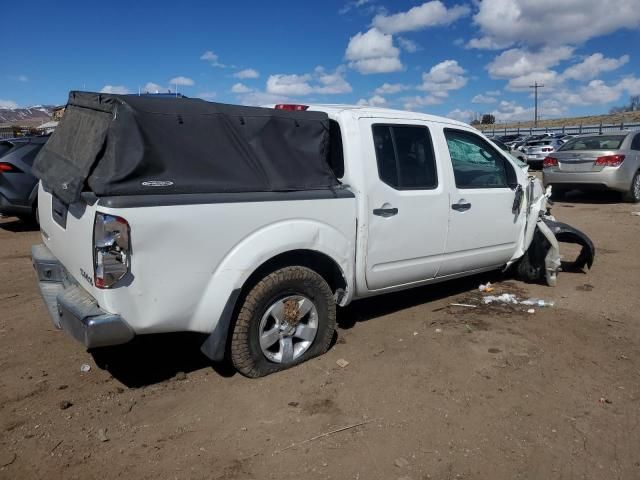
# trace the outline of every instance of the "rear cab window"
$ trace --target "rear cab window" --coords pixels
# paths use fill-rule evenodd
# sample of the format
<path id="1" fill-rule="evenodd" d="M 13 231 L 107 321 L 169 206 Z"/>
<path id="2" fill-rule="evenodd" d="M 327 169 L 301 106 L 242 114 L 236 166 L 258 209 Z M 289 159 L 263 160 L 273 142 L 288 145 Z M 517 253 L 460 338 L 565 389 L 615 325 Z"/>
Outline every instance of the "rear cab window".
<path id="1" fill-rule="evenodd" d="M 437 171 L 433 146 L 429 130 L 426 126 L 418 125 L 384 124 L 373 124 L 372 131 L 379 177 L 382 182 L 397 190 L 427 190 L 436 189 L 438 185 Z"/>
<path id="2" fill-rule="evenodd" d="M 445 136 L 451 159 L 456 185 L 460 189 L 499 188 L 513 188 L 517 182 L 516 174 L 512 165 L 497 150 L 481 137 L 470 132 L 452 129 L 444 129 Z"/>

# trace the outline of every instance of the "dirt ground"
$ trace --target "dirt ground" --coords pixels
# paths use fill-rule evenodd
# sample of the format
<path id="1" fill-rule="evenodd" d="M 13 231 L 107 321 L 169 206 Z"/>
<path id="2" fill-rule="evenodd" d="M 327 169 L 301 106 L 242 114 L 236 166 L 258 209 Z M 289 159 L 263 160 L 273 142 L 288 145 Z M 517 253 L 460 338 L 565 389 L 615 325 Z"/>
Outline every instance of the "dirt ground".
<path id="1" fill-rule="evenodd" d="M 14 219 L 0 219 L 0 478 L 308 479 L 640 479 L 640 301 L 640 260 L 639 249 L 640 217 L 630 215 L 640 207 L 618 203 L 614 196 L 574 194 L 554 207 L 555 217 L 587 232 L 598 248 L 594 268 L 586 273 L 561 273 L 556 288 L 521 283 L 499 272 L 359 302 L 340 312 L 337 341 L 326 355 L 288 371 L 257 380 L 246 379 L 224 366 L 212 366 L 198 351 L 200 336 L 170 335 L 141 338 L 131 344 L 105 352 L 97 359 L 53 326 L 39 296 L 29 257 L 30 245 L 39 241 L 39 234 Z M 496 282 L 496 293 L 513 292 L 521 298 L 538 297 L 555 302 L 555 306 L 527 313 L 528 307 L 450 307 L 450 303 L 480 304 L 479 283 Z M 345 368 L 337 365 L 340 358 L 350 362 Z M 81 373 L 83 363 L 92 369 Z"/>

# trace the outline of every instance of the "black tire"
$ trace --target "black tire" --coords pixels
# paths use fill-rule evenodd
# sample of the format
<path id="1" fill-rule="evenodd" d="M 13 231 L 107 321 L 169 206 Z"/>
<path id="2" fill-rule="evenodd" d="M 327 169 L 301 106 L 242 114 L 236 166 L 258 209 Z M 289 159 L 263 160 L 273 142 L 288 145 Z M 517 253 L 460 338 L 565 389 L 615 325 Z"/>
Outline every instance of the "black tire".
<path id="1" fill-rule="evenodd" d="M 230 354 L 233 365 L 243 375 L 254 378 L 263 376 L 283 370 L 325 353 L 331 344 L 336 324 L 336 306 L 332 292 L 326 281 L 316 272 L 308 268 L 300 266 L 292 266 L 280 269 L 266 276 L 249 291 L 239 312 L 233 330 L 230 345 Z M 260 346 L 260 324 L 263 317 L 272 305 L 282 299 L 292 295 L 301 295 L 311 300 L 317 311 L 318 324 L 315 337 L 306 351 L 290 363 L 277 363 L 267 359 Z"/>
<path id="2" fill-rule="evenodd" d="M 640 171 L 634 175 L 629 191 L 623 195 L 623 201 L 631 203 L 640 203 Z"/>

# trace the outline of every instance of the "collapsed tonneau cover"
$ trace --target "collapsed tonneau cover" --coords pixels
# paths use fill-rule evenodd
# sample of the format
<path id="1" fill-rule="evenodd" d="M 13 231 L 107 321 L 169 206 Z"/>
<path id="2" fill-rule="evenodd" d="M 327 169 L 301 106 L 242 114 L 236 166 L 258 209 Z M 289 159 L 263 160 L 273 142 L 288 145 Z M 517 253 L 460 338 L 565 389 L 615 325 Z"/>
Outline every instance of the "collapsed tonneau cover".
<path id="1" fill-rule="evenodd" d="M 158 194 L 290 191 L 328 189 L 340 185 L 327 162 L 329 147 L 329 122 L 326 113 L 291 111 L 230 105 L 185 98 L 155 98 L 147 96 L 117 95 L 71 91 L 63 120 L 35 160 L 33 171 L 54 194 L 67 204 L 77 201 L 82 191 L 89 189 L 99 196 Z"/>

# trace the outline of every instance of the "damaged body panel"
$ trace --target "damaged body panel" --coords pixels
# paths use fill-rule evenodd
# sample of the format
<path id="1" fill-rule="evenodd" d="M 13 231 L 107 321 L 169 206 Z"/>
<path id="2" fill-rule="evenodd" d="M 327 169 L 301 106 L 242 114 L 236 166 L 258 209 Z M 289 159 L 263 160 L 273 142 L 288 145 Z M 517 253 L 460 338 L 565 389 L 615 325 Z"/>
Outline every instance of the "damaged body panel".
<path id="1" fill-rule="evenodd" d="M 573 270 L 582 270 L 585 266 L 591 269 L 595 256 L 595 248 L 593 242 L 581 231 L 564 223 L 558 222 L 550 213 L 548 205 L 551 194 L 551 186 L 543 190 L 541 182 L 531 176 L 527 189 L 527 223 L 522 235 L 522 240 L 518 250 L 507 266 L 515 264 L 519 276 L 528 281 L 536 281 L 544 279 L 549 286 L 555 286 L 557 281 L 557 275 L 563 268 Z M 579 244 L 582 248 L 580 253 L 574 262 L 564 262 L 564 267 L 559 243 Z"/>

